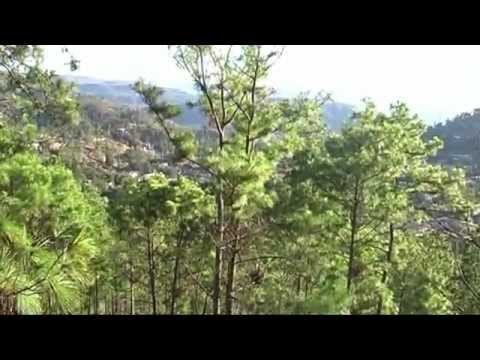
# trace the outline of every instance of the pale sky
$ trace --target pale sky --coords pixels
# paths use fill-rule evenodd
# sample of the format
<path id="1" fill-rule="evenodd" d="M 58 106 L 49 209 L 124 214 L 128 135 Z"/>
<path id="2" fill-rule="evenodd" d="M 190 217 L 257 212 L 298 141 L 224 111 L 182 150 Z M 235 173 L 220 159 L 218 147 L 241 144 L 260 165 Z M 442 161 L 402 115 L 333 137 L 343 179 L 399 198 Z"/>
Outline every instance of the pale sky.
<path id="1" fill-rule="evenodd" d="M 312 45 L 308 46 L 290 45 L 285 48 L 284 55 L 272 70 L 269 83 L 282 94 L 291 96 L 303 91 L 317 92 L 321 90 L 332 93 L 334 100 L 355 105 L 360 104 L 362 99 L 367 97 L 374 101 L 381 109 L 386 109 L 390 103 L 400 100 L 405 102 L 416 113 L 429 122 L 442 121 L 462 112 L 469 112 L 480 106 L 480 46 L 442 46 L 420 45 L 410 46 L 386 45 Z M 73 74 L 107 80 L 118 80 L 133 81 L 141 77 L 165 87 L 173 87 L 192 92 L 191 81 L 176 66 L 169 53 L 166 46 L 156 45 L 69 45 L 69 50 L 80 62 L 80 69 Z M 68 59 L 61 51 L 61 46 L 49 45 L 45 47 L 45 66 L 63 75 L 70 74 L 69 68 L 65 64 Z"/>

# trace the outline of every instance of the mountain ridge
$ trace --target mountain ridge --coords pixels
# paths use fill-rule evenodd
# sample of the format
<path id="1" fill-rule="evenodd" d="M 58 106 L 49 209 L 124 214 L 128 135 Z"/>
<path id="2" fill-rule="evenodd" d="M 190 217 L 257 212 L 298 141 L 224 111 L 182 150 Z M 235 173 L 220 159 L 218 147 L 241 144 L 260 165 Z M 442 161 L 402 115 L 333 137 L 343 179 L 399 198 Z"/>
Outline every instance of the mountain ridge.
<path id="1" fill-rule="evenodd" d="M 117 104 L 137 107 L 144 105 L 139 95 L 133 90 L 131 86 L 133 82 L 117 80 L 109 80 L 97 79 L 84 76 L 73 76 L 61 76 L 66 80 L 77 84 L 79 94 L 100 97 Z M 181 114 L 173 119 L 179 125 L 193 128 L 200 129 L 208 125 L 208 120 L 200 108 L 187 106 L 187 103 L 194 102 L 196 98 L 195 94 L 179 89 L 168 87 L 161 87 L 164 91 L 163 98 L 166 102 L 179 106 L 182 110 Z M 344 123 L 349 119 L 353 112 L 354 107 L 352 105 L 338 102 L 332 102 L 324 105 L 324 111 L 326 123 L 329 128 L 334 131 L 340 131 Z"/>

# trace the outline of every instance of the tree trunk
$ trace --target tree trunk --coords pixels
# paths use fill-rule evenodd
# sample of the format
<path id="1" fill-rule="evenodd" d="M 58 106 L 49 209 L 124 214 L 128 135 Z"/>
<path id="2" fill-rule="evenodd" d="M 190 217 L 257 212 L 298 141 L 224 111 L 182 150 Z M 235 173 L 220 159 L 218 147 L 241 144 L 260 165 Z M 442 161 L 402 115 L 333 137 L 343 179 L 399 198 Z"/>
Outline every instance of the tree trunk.
<path id="1" fill-rule="evenodd" d="M 386 258 L 387 263 L 391 263 L 392 259 L 393 252 L 394 236 L 394 228 L 392 223 L 390 223 L 389 228 L 389 233 L 390 235 L 389 240 L 389 244 L 387 254 L 387 260 Z M 380 294 L 379 301 L 377 307 L 377 314 L 380 315 L 382 310 L 383 304 L 383 299 L 381 295 Z M 385 284 L 387 279 L 387 270 L 385 269 L 382 274 L 382 284 Z"/>
<path id="2" fill-rule="evenodd" d="M 406 288 L 406 286 L 404 285 L 402 285 L 402 289 L 401 289 L 399 298 L 398 303 L 398 314 L 396 315 L 401 315 L 403 312 L 404 296 Z M 405 278 L 405 277 L 406 276 L 402 277 Z"/>
<path id="3" fill-rule="evenodd" d="M 235 270 L 235 266 L 236 256 L 237 252 L 238 238 L 236 237 L 230 250 L 230 254 L 228 262 L 227 273 L 227 280 L 225 292 L 225 314 L 230 315 L 232 314 L 233 302 L 233 292 L 234 286 Z"/>
<path id="4" fill-rule="evenodd" d="M 134 287 L 133 276 L 134 272 L 133 265 L 131 265 L 130 268 L 130 280 L 129 278 L 130 286 L 130 315 L 135 315 L 135 296 Z"/>
<path id="5" fill-rule="evenodd" d="M 357 221 L 358 199 L 358 181 L 355 187 L 354 202 L 351 214 L 351 232 L 350 237 L 349 254 L 349 258 L 347 278 L 347 290 L 351 291 L 350 290 L 353 276 L 354 252 L 355 254 L 355 243 L 357 231 Z"/>
<path id="6" fill-rule="evenodd" d="M 117 287 L 116 285 L 114 288 L 114 307 L 113 311 L 115 314 L 119 312 L 119 299 Z"/>
<path id="7" fill-rule="evenodd" d="M 110 314 L 113 315 L 114 315 L 114 293 L 113 288 L 110 292 Z M 107 307 L 107 297 L 106 300 L 105 306 Z M 106 313 L 108 313 L 106 308 L 105 314 Z"/>
<path id="8" fill-rule="evenodd" d="M 198 312 L 198 288 L 196 285 L 194 288 L 194 294 L 190 302 L 191 314 L 197 314 Z"/>
<path id="9" fill-rule="evenodd" d="M 171 297 L 170 310 L 170 314 L 173 315 L 175 314 L 175 308 L 177 297 L 178 280 L 179 274 L 180 260 L 181 254 L 180 254 L 182 242 L 181 244 L 181 234 L 177 239 L 176 250 L 175 261 L 173 271 L 173 277 L 171 287 Z"/>
<path id="10" fill-rule="evenodd" d="M 152 310 L 152 314 L 155 315 L 157 314 L 156 302 L 156 298 L 155 287 L 156 289 L 155 280 L 155 274 L 153 252 L 153 243 L 151 237 L 150 230 L 148 227 L 147 232 L 147 247 L 148 267 L 149 281 L 150 287 L 150 291 Z"/>
<path id="11" fill-rule="evenodd" d="M 91 313 L 91 300 L 92 294 L 91 296 L 92 290 L 91 292 L 91 287 L 89 287 L 88 294 L 88 302 L 87 315 L 90 315 Z"/>
<path id="12" fill-rule="evenodd" d="M 49 290 L 47 293 L 47 295 L 48 303 L 46 311 L 46 314 L 51 314 L 52 304 L 51 294 Z"/>
<path id="13" fill-rule="evenodd" d="M 94 299 L 94 314 L 97 315 L 98 315 L 99 304 L 98 291 L 98 279 L 96 276 L 95 280 L 95 284 Z"/>
<path id="14" fill-rule="evenodd" d="M 202 314 L 205 315 L 207 313 L 208 305 L 208 294 L 205 294 L 205 298 L 204 303 Z"/>
<path id="15" fill-rule="evenodd" d="M 309 283 L 309 279 L 307 278 L 305 278 L 304 287 L 304 299 L 305 301 L 308 295 L 308 294 L 309 286 L 308 288 Z"/>
<path id="16" fill-rule="evenodd" d="M 212 311 L 213 315 L 217 315 L 219 312 L 220 287 L 221 262 L 221 248 L 218 246 L 216 246 L 215 251 L 214 277 L 213 282 L 212 305 Z"/>
<path id="17" fill-rule="evenodd" d="M 403 310 L 403 304 L 404 296 L 406 288 L 405 281 L 406 277 L 406 273 L 404 271 L 401 282 L 402 287 L 400 293 L 399 299 L 398 302 L 399 302 L 398 309 L 398 315 L 402 314 Z"/>
<path id="18" fill-rule="evenodd" d="M 220 179 L 220 189 L 219 193 L 217 197 L 218 237 L 217 243 L 215 245 L 215 253 L 214 276 L 213 283 L 212 306 L 212 311 L 215 316 L 219 313 L 220 295 L 221 290 L 220 287 L 222 268 L 222 248 L 224 241 L 224 208 L 223 189 L 222 184 Z"/>
<path id="19" fill-rule="evenodd" d="M 355 258 L 355 245 L 358 229 L 358 223 L 357 215 L 358 217 L 359 197 L 359 181 L 357 177 L 355 184 L 353 204 L 350 220 L 351 220 L 350 225 L 351 229 L 349 249 L 348 274 L 347 272 L 347 290 L 350 294 L 351 290 L 351 287 L 354 276 L 353 270 Z M 354 307 L 354 302 L 352 302 L 350 313 L 352 314 L 356 314 L 356 310 Z"/>

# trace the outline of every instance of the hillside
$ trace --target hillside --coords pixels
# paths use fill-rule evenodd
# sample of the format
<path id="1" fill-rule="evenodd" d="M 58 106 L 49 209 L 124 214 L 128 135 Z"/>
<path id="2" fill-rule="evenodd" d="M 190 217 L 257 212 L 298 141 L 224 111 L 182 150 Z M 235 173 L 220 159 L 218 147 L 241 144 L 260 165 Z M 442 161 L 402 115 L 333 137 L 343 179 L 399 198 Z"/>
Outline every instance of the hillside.
<path id="1" fill-rule="evenodd" d="M 129 108 L 95 96 L 81 95 L 79 99 L 82 109 L 82 119 L 78 125 L 64 130 L 61 134 L 49 127 L 41 126 L 41 135 L 34 146 L 44 158 L 54 155 L 60 156 L 77 177 L 93 185 L 102 192 L 119 185 L 125 177 L 137 178 L 156 172 L 165 173 L 168 177 L 173 178 L 180 174 L 187 176 L 193 176 L 200 181 L 204 181 L 205 175 L 192 165 L 179 162 L 172 158 L 171 146 L 162 129 L 151 118 L 143 108 Z M 190 129 L 200 140 L 206 142 L 207 136 L 200 130 Z"/>
<path id="2" fill-rule="evenodd" d="M 103 98 L 117 104 L 137 107 L 143 105 L 142 101 L 136 93 L 132 90 L 130 82 L 122 81 L 107 81 L 83 77 L 73 77 L 69 76 L 67 80 L 75 82 L 81 95 L 89 95 Z M 207 124 L 207 120 L 198 108 L 189 108 L 186 104 L 195 99 L 194 95 L 188 93 L 177 89 L 169 88 L 164 88 L 164 98 L 166 102 L 180 106 L 182 110 L 180 115 L 173 119 L 177 124 L 200 129 Z"/>
<path id="3" fill-rule="evenodd" d="M 430 139 L 437 135 L 444 143 L 444 147 L 432 161 L 450 166 L 462 166 L 471 174 L 476 174 L 480 171 L 477 165 L 479 159 L 480 111 L 475 111 L 471 113 L 463 113 L 451 120 L 429 127 L 425 138 Z M 79 93 L 85 98 L 103 99 L 112 106 L 120 108 L 122 106 L 139 110 L 145 107 L 139 97 L 132 89 L 129 81 L 108 81 L 85 77 L 70 77 L 66 79 L 75 82 L 78 86 Z M 209 123 L 199 108 L 191 108 L 186 104 L 195 100 L 195 95 L 175 88 L 164 88 L 164 97 L 165 101 L 181 107 L 182 113 L 172 120 L 177 124 L 186 127 L 201 130 Z M 339 132 L 346 120 L 352 115 L 353 109 L 352 105 L 336 102 L 330 102 L 323 107 L 327 125 L 330 129 Z M 123 119 L 123 122 L 115 121 L 109 123 L 112 130 L 126 128 L 130 120 L 117 114 L 116 119 Z M 147 139 L 147 134 L 142 137 L 142 142 L 155 144 L 160 136 L 153 129 L 149 130 L 152 124 L 144 124 L 146 133 L 154 131 L 154 139 Z M 93 107 L 98 109 L 98 103 Z"/>
<path id="4" fill-rule="evenodd" d="M 65 79 L 77 83 L 80 94 L 85 95 L 97 96 L 118 104 L 130 106 L 143 106 L 140 98 L 132 89 L 130 83 L 126 81 L 109 81 L 96 79 L 85 77 L 75 77 L 69 76 Z M 177 124 L 193 128 L 200 129 L 207 125 L 208 121 L 203 113 L 197 108 L 191 108 L 185 104 L 195 101 L 195 95 L 178 89 L 166 87 L 164 91 L 163 97 L 166 102 L 174 104 L 181 107 L 182 111 L 180 115 L 173 119 Z M 334 131 L 339 131 L 344 123 L 352 114 L 352 106 L 347 104 L 334 102 L 325 105 L 324 109 L 327 126 Z"/>
<path id="5" fill-rule="evenodd" d="M 426 134 L 426 138 L 430 139 L 436 136 L 442 140 L 444 144 L 442 148 L 434 159 L 434 161 L 450 166 L 459 166 L 463 167 L 473 175 L 478 175 L 480 169 L 478 164 L 480 163 L 480 111 L 474 110 L 473 112 L 460 114 L 453 119 L 448 120 L 444 123 L 440 123 L 429 128 Z"/>

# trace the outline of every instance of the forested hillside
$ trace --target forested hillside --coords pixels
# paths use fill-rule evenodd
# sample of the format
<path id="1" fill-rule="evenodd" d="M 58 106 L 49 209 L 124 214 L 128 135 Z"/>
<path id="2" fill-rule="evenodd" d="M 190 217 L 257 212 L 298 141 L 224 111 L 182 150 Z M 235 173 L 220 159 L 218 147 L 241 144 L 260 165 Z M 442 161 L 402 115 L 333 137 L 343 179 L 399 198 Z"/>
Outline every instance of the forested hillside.
<path id="1" fill-rule="evenodd" d="M 444 123 L 440 123 L 430 128 L 426 134 L 427 138 L 432 138 L 436 136 L 442 139 L 444 143 L 443 148 L 439 151 L 435 157 L 435 161 L 439 162 L 446 165 L 464 167 L 473 176 L 480 175 L 479 169 L 480 159 L 480 114 L 479 110 L 474 110 L 473 112 L 460 114 L 452 120 L 448 120 Z"/>
<path id="2" fill-rule="evenodd" d="M 333 104 L 320 97 L 277 98 L 264 84 L 282 51 L 260 46 L 235 46 L 235 57 L 228 48 L 203 45 L 175 46 L 172 54 L 179 68 L 189 76 L 198 92 L 194 98 L 141 81 L 134 84 L 98 82 L 76 78 L 76 85 L 43 68 L 41 47 L 22 45 L 0 45 L 0 314 L 227 314 L 480 314 L 480 250 L 477 191 L 471 181 L 476 165 L 476 112 L 429 129 L 404 103 L 396 103 L 384 114 L 369 101 L 356 113 L 348 105 Z M 459 155 L 472 154 L 468 164 L 453 159 Z M 72 70 L 79 65 L 72 59 Z"/>
<path id="3" fill-rule="evenodd" d="M 109 101 L 115 104 L 136 107 L 140 107 L 145 106 L 138 93 L 135 92 L 131 83 L 124 81 L 106 81 L 90 78 L 70 76 L 63 77 L 68 81 L 74 82 L 77 86 L 77 91 L 83 95 L 89 95 L 101 98 Z M 169 88 L 162 88 L 163 92 L 163 100 L 168 103 L 179 106 L 181 110 L 180 114 L 176 115 L 172 120 L 180 125 L 196 129 L 200 129 L 208 125 L 208 116 L 200 108 L 187 105 L 197 100 L 195 95 L 177 89 Z M 324 116 L 328 127 L 335 131 L 339 131 L 345 121 L 347 121 L 353 112 L 353 107 L 347 104 L 330 101 L 324 105 Z"/>

